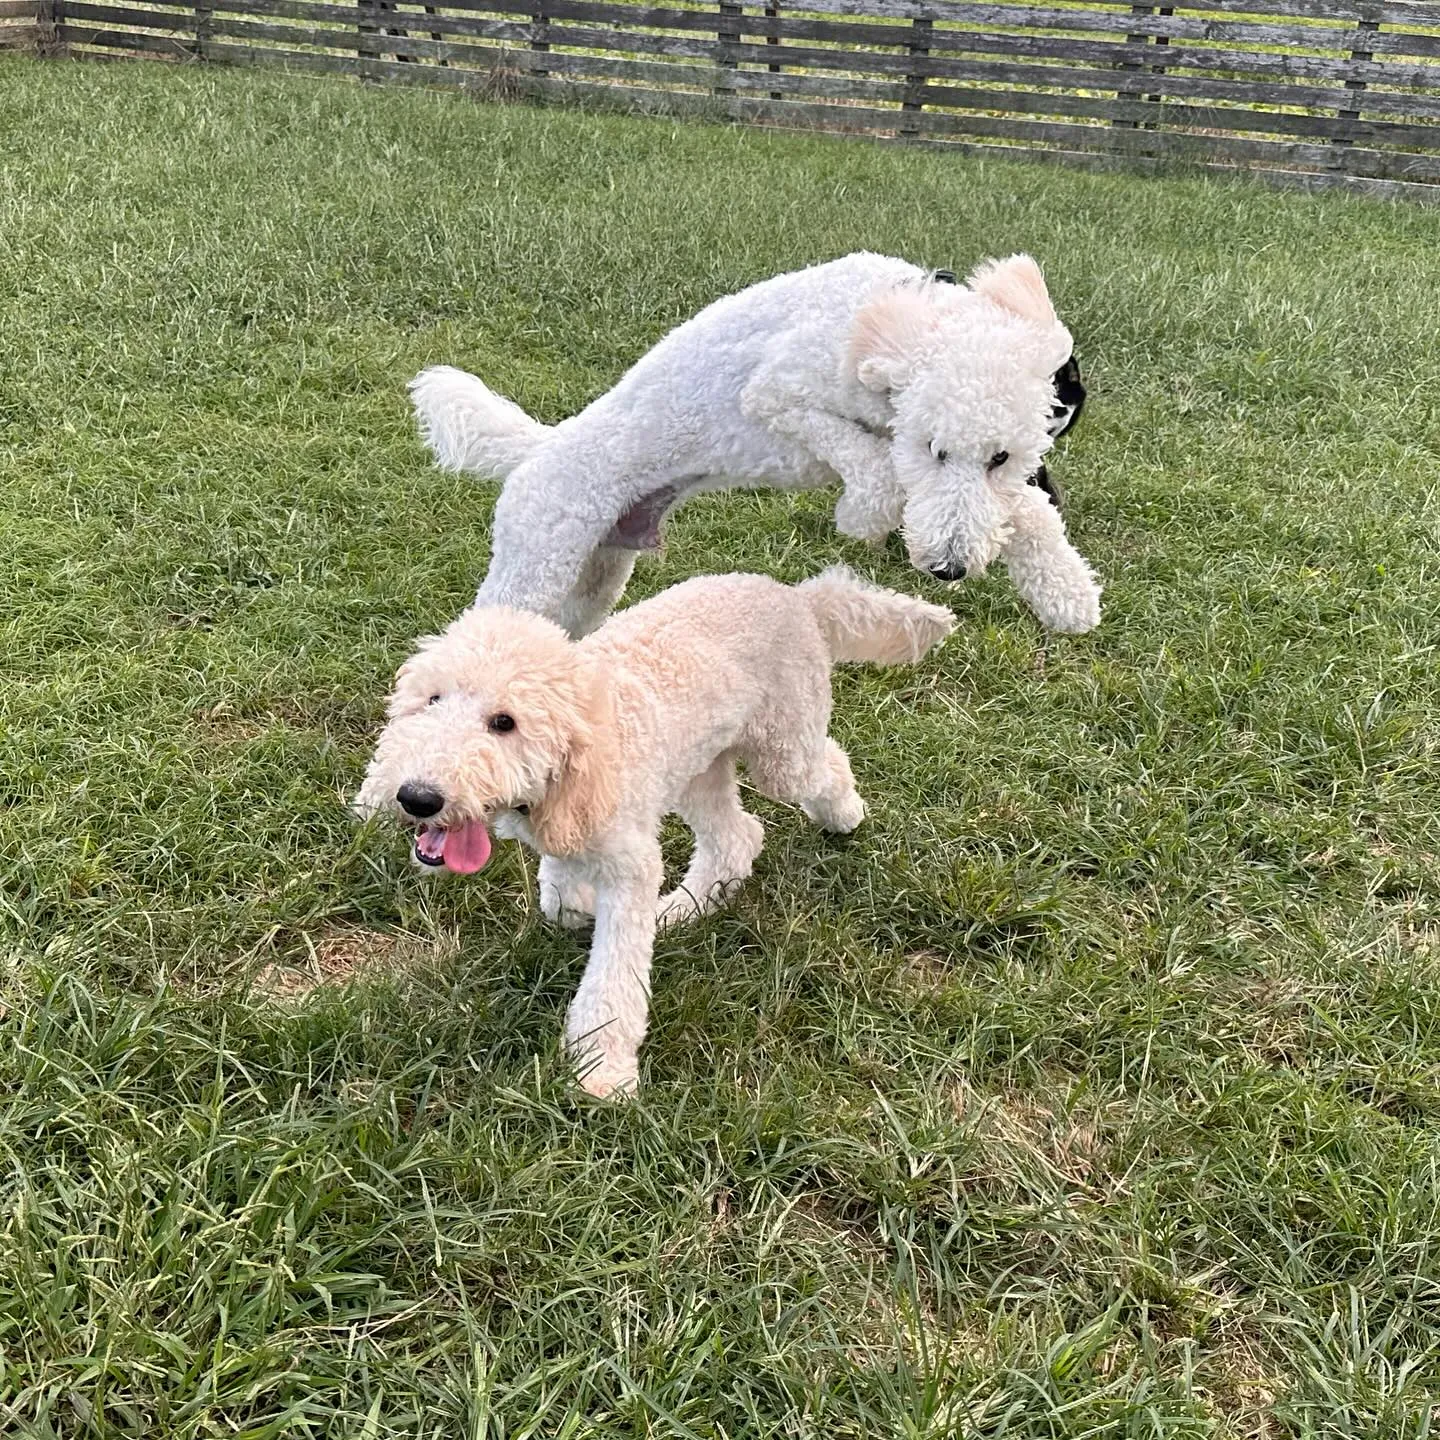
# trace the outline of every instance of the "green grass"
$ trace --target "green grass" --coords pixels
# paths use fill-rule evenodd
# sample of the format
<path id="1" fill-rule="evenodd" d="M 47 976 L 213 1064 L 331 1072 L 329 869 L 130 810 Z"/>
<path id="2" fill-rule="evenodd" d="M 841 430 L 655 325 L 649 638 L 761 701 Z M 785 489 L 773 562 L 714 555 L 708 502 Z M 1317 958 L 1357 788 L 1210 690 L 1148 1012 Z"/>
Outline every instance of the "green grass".
<path id="1" fill-rule="evenodd" d="M 1212 182 L 1081 175 L 861 145 L 518 108 L 279 76 L 5 61 L 0 74 L 0 1430 L 20 1436 L 1302 1437 L 1423 1437 L 1440 1377 L 1440 890 L 1436 707 L 1440 214 Z M 511 846 L 476 883 L 425 883 L 396 841 L 346 817 L 395 664 L 466 602 L 485 566 L 490 492 L 431 468 L 411 429 L 403 384 L 424 363 L 463 363 L 547 419 L 583 405 L 672 323 L 751 279 L 865 246 L 952 268 L 1021 247 L 1043 259 L 1094 386 L 1086 418 L 1057 456 L 1075 538 L 1108 580 L 1105 624 L 1081 641 L 1044 636 L 999 573 L 957 591 L 958 635 L 918 671 L 839 676 L 837 724 L 873 813 L 840 844 L 772 805 L 758 873 L 728 913 L 660 941 L 642 1100 L 625 1108 L 577 1103 L 555 1050 L 584 945 L 539 923 L 532 860 Z M 842 557 L 888 583 L 939 596 L 894 553 L 873 555 L 834 534 L 828 497 L 733 494 L 689 506 L 634 594 L 713 567 L 801 576 Z"/>

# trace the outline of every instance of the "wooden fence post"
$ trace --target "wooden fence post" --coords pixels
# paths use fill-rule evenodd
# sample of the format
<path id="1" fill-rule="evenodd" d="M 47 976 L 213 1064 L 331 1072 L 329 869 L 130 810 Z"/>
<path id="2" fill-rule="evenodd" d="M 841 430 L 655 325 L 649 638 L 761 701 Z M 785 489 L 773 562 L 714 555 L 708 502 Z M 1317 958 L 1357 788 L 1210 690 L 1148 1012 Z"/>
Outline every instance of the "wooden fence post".
<path id="1" fill-rule="evenodd" d="M 1351 52 L 1351 61 L 1368 62 L 1373 60 L 1373 51 L 1358 49 Z M 1344 82 L 1346 90 L 1363 91 L 1367 89 L 1367 81 L 1350 79 Z M 1356 120 L 1360 119 L 1360 109 L 1341 109 L 1337 112 L 1338 118 Z M 1379 30 L 1379 21 L 1358 21 L 1357 29 L 1367 32 L 1375 32 Z M 1337 138 L 1331 143 L 1341 146 L 1354 145 L 1353 137 Z"/>
<path id="2" fill-rule="evenodd" d="M 424 8 L 426 15 L 433 16 L 438 13 L 436 5 L 425 4 Z M 445 38 L 443 34 L 436 32 L 430 32 L 429 38 L 433 41 L 439 42 Z M 442 57 L 435 62 L 440 68 L 448 68 L 449 64 L 448 59 Z"/>
<path id="3" fill-rule="evenodd" d="M 907 49 L 910 57 L 926 57 L 930 54 L 929 44 L 934 22 L 929 18 L 917 18 L 912 21 L 912 39 Z M 919 93 L 927 82 L 927 74 L 913 72 L 906 75 L 906 88 L 901 110 L 914 116 L 923 110 L 924 102 Z M 916 138 L 920 133 L 918 125 L 902 121 L 899 133 L 902 138 Z"/>
<path id="4" fill-rule="evenodd" d="M 531 41 L 531 49 L 538 52 L 547 52 L 551 49 L 549 42 L 541 37 L 548 33 L 549 18 L 544 9 L 542 0 L 533 13 L 534 22 L 536 27 L 536 38 Z M 549 75 L 550 71 L 537 69 L 530 73 L 538 77 L 544 77 Z"/>
<path id="5" fill-rule="evenodd" d="M 1152 38 L 1153 49 L 1169 46 L 1170 36 L 1158 35 Z M 1149 74 L 1162 75 L 1166 73 L 1166 66 L 1149 66 Z M 1151 94 L 1144 97 L 1149 101 L 1158 105 L 1162 103 L 1163 96 L 1157 94 Z M 1157 12 L 1164 17 L 1174 16 L 1174 7 L 1163 7 Z M 1156 122 L 1146 122 L 1146 128 L 1153 129 L 1157 128 Z"/>
<path id="6" fill-rule="evenodd" d="M 739 30 L 728 28 L 726 19 L 742 15 L 742 6 L 734 0 L 719 0 L 720 19 L 717 37 L 720 46 L 740 43 L 741 38 Z M 718 80 L 713 89 L 716 96 L 728 96 L 736 93 L 733 87 L 725 85 Z M 721 70 L 738 70 L 738 61 L 717 57 L 717 64 Z"/>
<path id="7" fill-rule="evenodd" d="M 1117 100 L 1130 100 L 1142 98 L 1140 92 L 1117 86 L 1116 93 Z M 1130 33 L 1126 35 L 1127 44 L 1138 45 L 1147 44 L 1151 38 L 1148 34 Z M 1135 129 L 1140 128 L 1138 121 L 1115 118 L 1111 120 L 1111 127 Z M 1150 6 L 1131 4 L 1131 13 L 1135 16 L 1151 16 L 1154 12 L 1154 7 Z M 1129 72 L 1137 72 L 1146 68 L 1139 62 L 1121 62 L 1117 68 Z"/>
<path id="8" fill-rule="evenodd" d="M 56 58 L 64 55 L 63 29 L 63 14 L 60 0 L 36 0 L 36 55 L 45 58 Z"/>
<path id="9" fill-rule="evenodd" d="M 211 36 L 211 27 L 213 16 L 213 9 L 207 5 L 197 5 L 195 9 L 195 57 L 201 61 L 205 59 L 208 42 Z"/>
<path id="10" fill-rule="evenodd" d="M 357 40 L 357 57 L 362 60 L 378 58 L 379 52 L 364 41 L 364 36 L 378 33 L 378 26 L 372 23 L 366 23 L 367 19 L 373 18 L 377 7 L 374 0 L 356 0 L 358 16 L 357 31 L 361 38 Z M 361 73 L 362 82 L 369 77 Z"/>
<path id="11" fill-rule="evenodd" d="M 776 22 L 766 37 L 766 45 L 779 47 L 781 41 L 779 33 L 779 23 L 781 16 L 781 0 L 769 0 L 764 11 L 766 17 Z M 767 68 L 769 73 L 778 74 L 783 70 L 779 63 L 770 63 Z M 769 96 L 773 100 L 781 100 L 784 92 L 772 91 Z"/>

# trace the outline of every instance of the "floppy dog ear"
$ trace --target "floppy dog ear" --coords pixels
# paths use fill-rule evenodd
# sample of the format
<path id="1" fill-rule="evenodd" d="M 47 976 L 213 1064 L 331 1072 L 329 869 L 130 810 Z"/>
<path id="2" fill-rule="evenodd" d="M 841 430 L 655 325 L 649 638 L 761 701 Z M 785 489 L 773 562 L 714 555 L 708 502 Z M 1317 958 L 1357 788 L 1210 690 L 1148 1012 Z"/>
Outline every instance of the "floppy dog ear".
<path id="1" fill-rule="evenodd" d="M 1041 343 L 1035 357 L 1036 368 L 1047 375 L 1062 366 L 1073 352 L 1073 340 L 1068 330 L 1059 320 L 1038 263 L 1027 254 L 1017 254 L 1004 259 L 985 261 L 971 273 L 967 283 L 974 292 L 1035 327 L 1040 332 Z"/>
<path id="2" fill-rule="evenodd" d="M 1038 326 L 1047 327 L 1059 324 L 1042 272 L 1037 262 L 1028 254 L 1016 254 L 1004 259 L 994 259 L 980 263 L 969 276 L 967 283 L 972 290 L 1019 317 Z"/>
<path id="3" fill-rule="evenodd" d="M 902 389 L 913 376 L 920 349 L 935 325 L 936 309 L 920 290 L 896 289 L 863 307 L 857 316 L 851 340 L 851 360 L 860 383 L 869 389 L 879 392 Z"/>
<path id="4" fill-rule="evenodd" d="M 601 676 L 592 669 L 587 677 L 588 683 L 557 774 L 552 778 L 542 802 L 531 808 L 531 828 L 541 852 L 557 856 L 572 855 L 582 850 L 594 832 L 614 814 L 619 804 L 619 759 L 608 687 Z"/>

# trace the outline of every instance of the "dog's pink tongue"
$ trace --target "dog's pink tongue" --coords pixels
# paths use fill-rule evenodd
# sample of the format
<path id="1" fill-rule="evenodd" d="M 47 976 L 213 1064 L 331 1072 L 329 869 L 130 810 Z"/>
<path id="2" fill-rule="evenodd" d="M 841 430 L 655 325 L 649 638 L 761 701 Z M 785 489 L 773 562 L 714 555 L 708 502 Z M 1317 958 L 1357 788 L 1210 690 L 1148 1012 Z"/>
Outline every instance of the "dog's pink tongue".
<path id="1" fill-rule="evenodd" d="M 469 874 L 477 872 L 487 863 L 491 853 L 491 840 L 486 826 L 480 822 L 470 822 L 462 826 L 446 830 L 443 851 L 444 865 L 455 873 Z"/>

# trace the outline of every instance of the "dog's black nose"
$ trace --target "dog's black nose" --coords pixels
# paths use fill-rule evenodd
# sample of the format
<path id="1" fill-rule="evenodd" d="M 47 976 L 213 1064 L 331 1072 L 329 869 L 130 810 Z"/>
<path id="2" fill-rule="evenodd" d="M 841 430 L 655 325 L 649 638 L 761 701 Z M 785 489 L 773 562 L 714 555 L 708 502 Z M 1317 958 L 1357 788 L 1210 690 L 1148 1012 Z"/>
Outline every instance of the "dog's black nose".
<path id="1" fill-rule="evenodd" d="M 423 785 L 406 783 L 399 788 L 396 794 L 397 801 L 407 814 L 419 819 L 426 819 L 435 815 L 443 808 L 445 802 L 442 794 Z"/>
<path id="2" fill-rule="evenodd" d="M 966 574 L 966 567 L 962 564 L 952 564 L 932 567 L 930 573 L 939 580 L 948 582 L 962 580 Z"/>

